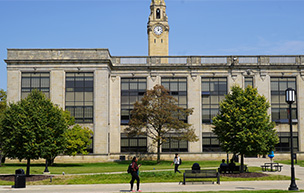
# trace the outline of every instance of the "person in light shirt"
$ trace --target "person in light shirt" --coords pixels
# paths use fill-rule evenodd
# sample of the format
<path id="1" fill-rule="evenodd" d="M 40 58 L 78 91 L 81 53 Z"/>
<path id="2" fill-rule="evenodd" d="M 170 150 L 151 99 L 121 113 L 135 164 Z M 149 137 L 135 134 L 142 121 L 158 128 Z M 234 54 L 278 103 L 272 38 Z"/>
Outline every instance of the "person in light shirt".
<path id="1" fill-rule="evenodd" d="M 176 152 L 172 165 L 171 163 L 172 166 L 174 163 L 175 167 L 175 171 L 174 169 L 175 173 L 177 172 L 181 173 L 178 169 L 178 168 L 181 163 L 181 159 Z"/>

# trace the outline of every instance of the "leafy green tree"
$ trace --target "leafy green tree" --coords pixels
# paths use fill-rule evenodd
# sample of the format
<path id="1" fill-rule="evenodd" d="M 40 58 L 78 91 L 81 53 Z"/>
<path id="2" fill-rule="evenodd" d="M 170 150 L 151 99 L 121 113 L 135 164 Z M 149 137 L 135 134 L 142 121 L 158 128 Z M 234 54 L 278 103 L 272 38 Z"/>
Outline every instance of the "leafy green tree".
<path id="1" fill-rule="evenodd" d="M 53 130 L 51 131 L 52 135 L 48 139 L 49 146 L 45 146 L 42 148 L 41 157 L 47 160 L 47 164 L 52 166 L 56 157 L 64 152 L 67 147 L 67 140 L 66 133 L 67 133 L 69 129 L 63 129 L 65 130 L 60 129 L 58 132 L 58 130 L 54 131 Z M 73 116 L 71 116 L 69 111 L 64 111 L 60 108 L 56 107 L 56 109 L 61 111 L 61 115 L 64 119 L 66 127 L 67 128 L 75 124 L 75 120 Z M 55 120 L 59 120 L 58 116 Z M 59 124 L 63 124 L 62 122 Z"/>
<path id="2" fill-rule="evenodd" d="M 152 139 L 153 143 L 157 145 L 157 162 L 160 163 L 160 148 L 163 143 L 167 141 L 170 133 L 179 134 L 172 138 L 179 140 L 197 141 L 198 139 L 194 132 L 194 129 L 185 121 L 189 115 L 191 115 L 193 111 L 192 109 L 185 109 L 180 107 L 176 105 L 177 99 L 169 95 L 168 91 L 164 87 L 160 85 L 156 85 L 153 89 L 147 91 L 142 99 L 134 104 L 134 108 L 131 113 L 132 117 L 129 123 L 129 127 L 125 130 L 131 135 L 145 135 Z"/>
<path id="3" fill-rule="evenodd" d="M 88 154 L 87 149 L 91 143 L 91 136 L 93 135 L 93 131 L 86 127 L 84 128 L 77 124 L 72 129 L 68 129 L 66 133 L 67 141 L 66 145 L 66 149 L 64 153 L 66 155 L 70 155 L 74 156 L 78 154 Z"/>
<path id="4" fill-rule="evenodd" d="M 0 89 L 0 113 L 1 115 L 6 108 L 7 106 L 7 96 L 6 92 L 2 89 Z"/>
<path id="5" fill-rule="evenodd" d="M 1 119 L 3 115 L 3 113 L 7 106 L 7 96 L 6 92 L 2 89 L 0 89 L 0 121 L 1 123 Z M 1 140 L 0 143 L 0 168 L 5 159 L 5 156 L 2 155 L 1 148 Z M 1 124 L 0 126 L 1 128 Z"/>
<path id="6" fill-rule="evenodd" d="M 49 159 L 56 155 L 63 152 L 62 146 L 66 143 L 65 133 L 69 127 L 68 122 L 65 118 L 63 111 L 58 107 L 57 107 L 41 92 L 34 90 L 24 99 L 16 103 L 11 103 L 5 111 L 2 122 L 2 126 L 0 132 L 0 139 L 2 142 L 2 150 L 7 157 L 14 159 L 16 158 L 20 160 L 25 159 L 27 160 L 27 167 L 26 174 L 30 175 L 30 160 L 42 158 Z"/>
<path id="7" fill-rule="evenodd" d="M 213 131 L 218 137 L 222 149 L 226 152 L 228 152 L 241 155 L 241 167 L 243 173 L 244 163 L 244 154 L 261 154 L 265 155 L 275 148 L 275 145 L 279 142 L 274 128 L 275 124 L 270 121 L 270 117 L 267 111 L 270 106 L 265 97 L 258 94 L 257 89 L 249 86 L 244 90 L 238 86 L 233 86 L 230 93 L 226 95 L 224 100 L 220 103 L 219 114 L 213 118 L 213 124 L 214 126 Z"/>

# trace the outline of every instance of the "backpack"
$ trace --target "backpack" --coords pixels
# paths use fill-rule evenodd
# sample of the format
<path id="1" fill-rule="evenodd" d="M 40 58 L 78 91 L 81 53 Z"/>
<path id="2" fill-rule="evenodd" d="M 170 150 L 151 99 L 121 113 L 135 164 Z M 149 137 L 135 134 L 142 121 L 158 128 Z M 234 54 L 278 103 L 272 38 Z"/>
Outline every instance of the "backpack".
<path id="1" fill-rule="evenodd" d="M 127 173 L 131 173 L 132 171 L 132 164 L 133 163 L 129 164 L 127 171 Z"/>
<path id="2" fill-rule="evenodd" d="M 180 157 L 180 164 L 179 165 L 183 164 L 182 163 L 182 159 Z"/>

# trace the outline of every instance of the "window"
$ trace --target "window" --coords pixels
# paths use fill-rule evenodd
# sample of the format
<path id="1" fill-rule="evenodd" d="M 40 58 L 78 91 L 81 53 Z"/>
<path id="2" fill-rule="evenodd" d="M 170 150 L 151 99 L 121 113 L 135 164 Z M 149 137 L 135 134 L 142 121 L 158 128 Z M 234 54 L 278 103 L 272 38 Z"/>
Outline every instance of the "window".
<path id="1" fill-rule="evenodd" d="M 94 77 L 93 73 L 66 73 L 66 110 L 68 110 L 71 114 L 71 115 L 75 117 L 75 122 L 78 123 L 93 123 L 94 109 L 93 110 L 94 94 Z"/>
<path id="2" fill-rule="evenodd" d="M 44 73 L 39 73 L 33 72 L 27 73 L 29 72 L 24 72 L 22 73 L 21 84 L 21 95 L 22 99 L 26 98 L 31 91 L 35 89 L 36 89 L 43 92 L 48 99 L 50 96 L 50 75 L 48 72 Z"/>
<path id="3" fill-rule="evenodd" d="M 156 12 L 156 19 L 160 19 L 160 9 L 157 9 Z"/>
<path id="4" fill-rule="evenodd" d="M 147 137 L 145 136 L 140 135 L 140 136 L 129 137 L 126 133 L 121 133 L 121 152 L 147 152 Z"/>
<path id="5" fill-rule="evenodd" d="M 245 77 L 244 84 L 245 82 L 245 88 L 247 88 L 249 86 L 254 87 L 253 82 L 253 77 Z"/>
<path id="6" fill-rule="evenodd" d="M 168 90 L 170 95 L 177 99 L 177 103 L 176 104 L 180 107 L 184 108 L 185 110 L 187 107 L 187 79 L 185 78 L 162 78 L 162 85 Z M 179 117 L 179 119 L 184 121 L 187 122 L 187 117 Z"/>
<path id="7" fill-rule="evenodd" d="M 121 123 L 122 125 L 126 125 L 128 124 L 131 117 L 131 111 L 133 110 L 134 106 L 133 106 L 136 101 L 140 101 L 146 91 L 146 86 L 147 88 L 146 82 L 146 78 L 122 78 L 121 81 Z"/>
<path id="8" fill-rule="evenodd" d="M 222 152 L 219 141 L 217 137 L 214 133 L 210 132 L 203 132 L 202 135 L 202 140 L 203 152 Z"/>
<path id="9" fill-rule="evenodd" d="M 296 89 L 296 78 L 271 78 L 271 109 L 272 121 L 274 121 L 277 123 L 287 123 L 289 122 L 288 115 L 288 105 L 285 101 L 285 91 L 287 88 L 291 88 Z M 297 99 L 292 105 L 292 115 L 293 121 L 298 119 L 297 118 Z"/>
<path id="10" fill-rule="evenodd" d="M 162 152 L 188 152 L 188 141 L 184 140 L 178 140 L 173 138 L 174 136 L 179 134 L 169 134 L 167 141 L 162 144 Z"/>
<path id="11" fill-rule="evenodd" d="M 219 110 L 219 105 L 220 101 L 222 101 L 227 93 L 227 79 L 225 78 L 202 78 L 202 122 L 205 123 L 211 123 L 214 116 L 216 116 Z"/>
<path id="12" fill-rule="evenodd" d="M 290 132 L 278 132 L 279 142 L 276 146 L 276 151 L 283 152 L 290 152 Z M 298 132 L 293 132 L 293 140 L 294 152 L 295 152 L 299 151 L 298 134 Z"/>

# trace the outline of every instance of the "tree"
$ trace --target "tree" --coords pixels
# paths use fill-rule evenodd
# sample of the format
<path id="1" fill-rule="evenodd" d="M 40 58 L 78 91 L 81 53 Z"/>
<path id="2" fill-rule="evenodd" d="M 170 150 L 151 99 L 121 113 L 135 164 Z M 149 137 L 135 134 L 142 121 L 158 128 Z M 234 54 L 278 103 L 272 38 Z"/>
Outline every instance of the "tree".
<path id="1" fill-rule="evenodd" d="M 51 131 L 52 135 L 47 138 L 49 144 L 50 142 L 50 146 L 45 146 L 42 148 L 41 157 L 42 158 L 46 159 L 47 165 L 53 165 L 54 161 L 56 157 L 64 152 L 67 146 L 67 138 L 66 133 L 67 133 L 69 129 L 65 129 L 75 124 L 75 118 L 71 116 L 69 111 L 65 111 L 60 108 L 56 107 L 55 108 L 61 112 L 60 116 L 64 119 L 60 121 L 65 121 L 65 126 L 64 131 L 62 127 L 62 129 L 54 131 Z M 60 115 L 57 111 L 57 115 Z M 59 120 L 59 117 L 57 117 L 57 120 Z M 63 122 L 60 123 L 63 124 Z"/>
<path id="2" fill-rule="evenodd" d="M 6 92 L 2 89 L 0 89 L 0 121 L 1 123 L 1 119 L 3 115 L 3 113 L 5 110 L 7 106 L 7 96 Z M 0 166 L 1 168 L 2 164 L 5 160 L 5 156 L 2 155 L 1 148 L 1 140 L 0 143 Z M 1 124 L 0 126 L 1 128 Z"/>
<path id="3" fill-rule="evenodd" d="M 141 100 L 142 101 L 138 101 L 134 104 L 134 108 L 131 113 L 132 117 L 129 123 L 129 127 L 125 130 L 131 135 L 145 135 L 152 139 L 153 143 L 157 145 L 157 162 L 160 163 L 160 149 L 161 145 L 169 139 L 168 133 L 169 135 L 171 133 L 178 134 L 171 138 L 179 140 L 197 141 L 198 139 L 194 132 L 193 128 L 191 128 L 191 125 L 187 123 L 187 117 L 192 114 L 193 110 L 191 109 L 185 109 L 176 105 L 177 99 L 169 95 L 168 91 L 164 87 L 160 85 L 156 85 L 153 89 L 147 91 Z"/>
<path id="4" fill-rule="evenodd" d="M 238 86 L 233 86 L 230 94 L 226 95 L 224 100 L 220 103 L 219 114 L 213 118 L 213 124 L 214 126 L 213 131 L 218 137 L 222 149 L 227 152 L 241 155 L 241 167 L 243 173 L 244 163 L 244 154 L 266 154 L 275 148 L 275 144 L 279 142 L 274 128 L 275 124 L 270 121 L 270 117 L 267 111 L 270 106 L 265 97 L 258 94 L 257 89 L 253 88 L 249 86 L 244 90 Z"/>
<path id="5" fill-rule="evenodd" d="M 62 110 L 54 105 L 49 99 L 47 99 L 43 93 L 36 90 L 34 90 L 24 99 L 16 103 L 11 103 L 5 111 L 3 116 L 2 125 L 0 132 L 0 139 L 2 142 L 2 150 L 7 157 L 14 159 L 16 158 L 20 160 L 25 159 L 27 160 L 27 166 L 26 175 L 30 175 L 30 160 L 42 158 L 49 159 L 53 156 L 63 152 L 62 146 L 66 143 L 65 133 L 69 126 Z"/>
<path id="6" fill-rule="evenodd" d="M 77 124 L 71 129 L 67 130 L 66 134 L 67 140 L 66 150 L 65 150 L 64 154 L 74 156 L 78 154 L 84 154 L 84 155 L 88 154 L 87 149 L 91 143 L 91 136 L 93 135 L 93 131 L 86 127 L 84 128 Z"/>
<path id="7" fill-rule="evenodd" d="M 6 92 L 2 89 L 0 89 L 0 113 L 1 115 L 6 108 L 7 106 L 7 96 Z"/>

